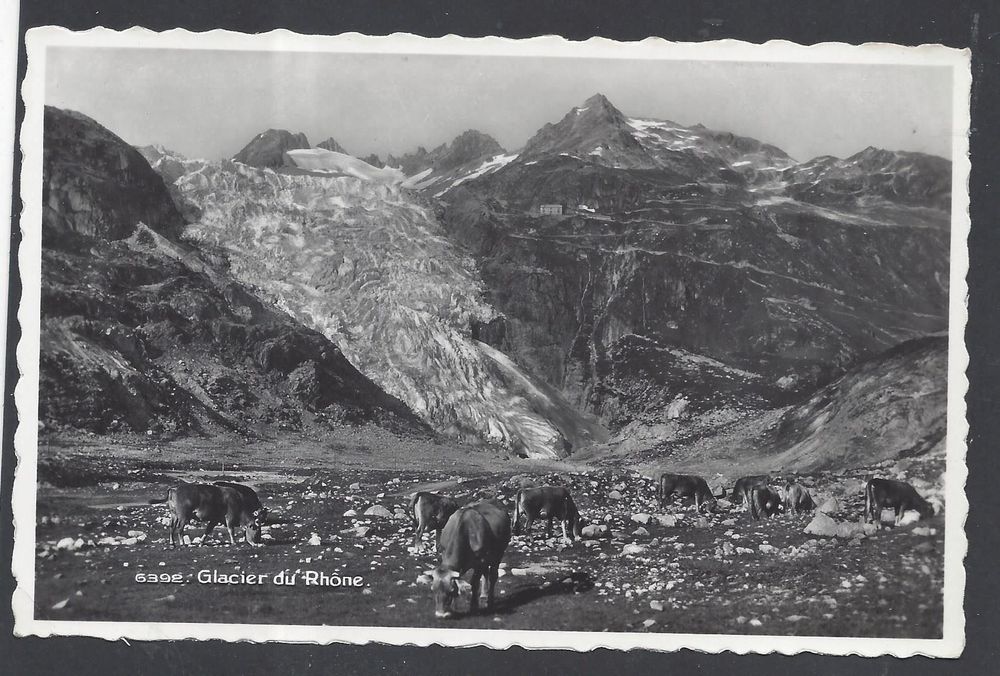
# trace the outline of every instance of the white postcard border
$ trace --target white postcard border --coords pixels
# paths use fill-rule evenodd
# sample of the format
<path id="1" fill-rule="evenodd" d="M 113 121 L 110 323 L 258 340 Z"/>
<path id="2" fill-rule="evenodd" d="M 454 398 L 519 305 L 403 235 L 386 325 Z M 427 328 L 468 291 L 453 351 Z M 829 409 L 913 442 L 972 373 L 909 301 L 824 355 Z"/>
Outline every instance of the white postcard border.
<path id="1" fill-rule="evenodd" d="M 16 636 L 80 635 L 110 639 L 221 639 L 229 641 L 425 645 L 548 648 L 584 651 L 599 648 L 669 650 L 685 648 L 714 653 L 800 653 L 958 657 L 966 641 L 964 608 L 967 500 L 964 489 L 968 473 L 965 461 L 967 432 L 966 405 L 968 355 L 963 337 L 967 321 L 969 205 L 968 185 L 971 72 L 969 51 L 934 45 L 908 47 L 880 43 L 857 46 L 837 42 L 808 46 L 776 40 L 760 45 L 730 40 L 696 43 L 673 43 L 655 37 L 627 44 L 598 37 L 576 43 L 553 35 L 528 39 L 443 37 L 431 39 L 404 33 L 375 37 L 352 33 L 335 36 L 298 35 L 282 29 L 255 35 L 216 30 L 198 34 L 179 29 L 158 33 L 140 27 L 118 32 L 100 27 L 81 32 L 50 26 L 30 29 L 26 36 L 29 69 L 21 89 L 26 111 L 20 138 L 22 151 L 21 194 L 24 206 L 20 221 L 23 237 L 18 258 L 23 291 L 17 314 L 22 333 L 16 352 L 20 378 L 14 393 L 20 422 L 14 440 L 18 461 L 12 498 L 15 535 L 12 569 L 18 584 L 12 599 Z M 949 67 L 953 73 L 952 198 L 946 463 L 945 487 L 946 505 L 943 639 L 898 639 L 702 634 L 664 634 L 445 628 L 378 627 L 35 620 L 34 616 L 35 548 L 41 251 L 42 131 L 46 48 L 57 46 L 178 49 L 323 51 L 328 52 L 503 55 L 540 57 L 763 62 L 898 64 Z"/>

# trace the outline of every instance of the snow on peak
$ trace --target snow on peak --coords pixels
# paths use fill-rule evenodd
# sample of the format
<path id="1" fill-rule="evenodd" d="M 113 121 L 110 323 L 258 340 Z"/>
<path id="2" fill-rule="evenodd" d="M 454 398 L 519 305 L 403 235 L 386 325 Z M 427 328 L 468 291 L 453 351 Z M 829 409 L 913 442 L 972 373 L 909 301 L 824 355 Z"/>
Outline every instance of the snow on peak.
<path id="1" fill-rule="evenodd" d="M 394 185 L 403 183 L 407 178 L 400 170 L 391 168 L 377 168 L 355 157 L 346 154 L 319 148 L 311 148 L 285 151 L 287 155 L 298 168 L 310 171 L 334 173 L 348 175 L 368 182 L 385 185 Z"/>

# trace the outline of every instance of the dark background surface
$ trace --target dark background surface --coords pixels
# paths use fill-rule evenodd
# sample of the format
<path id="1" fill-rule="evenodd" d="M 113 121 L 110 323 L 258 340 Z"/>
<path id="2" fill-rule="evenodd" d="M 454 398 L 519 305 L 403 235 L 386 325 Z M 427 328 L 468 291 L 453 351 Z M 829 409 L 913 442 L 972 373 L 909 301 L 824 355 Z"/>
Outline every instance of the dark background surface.
<path id="1" fill-rule="evenodd" d="M 732 38 L 755 42 L 781 38 L 805 44 L 828 41 L 857 44 L 877 41 L 904 44 L 940 43 L 973 50 L 971 214 L 968 345 L 970 351 L 968 414 L 971 430 L 968 453 L 970 510 L 966 529 L 970 542 L 966 593 L 967 647 L 961 660 L 836 657 L 707 655 L 690 651 L 672 653 L 598 651 L 584 654 L 554 651 L 425 648 L 378 646 L 320 646 L 229 644 L 218 642 L 111 642 L 80 638 L 12 638 L 10 559 L 13 535 L 10 496 L 15 462 L 13 389 L 17 372 L 14 352 L 19 334 L 16 317 L 20 286 L 11 262 L 0 510 L 0 620 L 0 673 L 146 674 L 171 672 L 196 674 L 407 671 L 420 673 L 589 672 L 675 670 L 683 673 L 784 672 L 847 674 L 995 673 L 1000 647 L 998 548 L 1000 493 L 993 488 L 999 477 L 991 443 L 1000 433 L 1000 417 L 993 412 L 1000 403 L 1000 352 L 993 337 L 1000 335 L 1000 282 L 995 261 L 1000 260 L 1000 234 L 995 219 L 1000 210 L 995 182 L 1000 135 L 997 120 L 1000 60 L 1000 3 L 985 1 L 817 0 L 675 2 L 643 0 L 604 3 L 455 1 L 329 2 L 172 1 L 143 3 L 132 0 L 74 2 L 56 1 L 21 3 L 18 83 L 24 75 L 23 33 L 32 26 L 55 24 L 78 30 L 99 26 L 121 29 L 137 24 L 157 31 L 177 27 L 198 31 L 220 28 L 252 33 L 279 28 L 310 34 L 409 32 L 431 37 L 453 33 L 466 36 L 501 35 L 514 38 L 556 33 L 577 41 L 596 35 L 624 41 L 656 36 L 679 41 Z M 19 189 L 20 155 L 15 154 L 13 214 L 20 212 Z M 19 233 L 13 232 L 10 261 L 16 260 Z M 17 102 L 18 132 L 24 110 Z"/>

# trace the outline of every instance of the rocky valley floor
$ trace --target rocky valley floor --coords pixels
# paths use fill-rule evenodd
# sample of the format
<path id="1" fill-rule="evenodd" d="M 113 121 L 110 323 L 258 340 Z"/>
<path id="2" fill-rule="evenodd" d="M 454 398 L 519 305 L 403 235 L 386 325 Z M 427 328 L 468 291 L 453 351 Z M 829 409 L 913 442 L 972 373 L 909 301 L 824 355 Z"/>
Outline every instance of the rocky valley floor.
<path id="1" fill-rule="evenodd" d="M 942 633 L 943 517 L 853 538 L 820 537 L 803 532 L 813 517 L 785 515 L 754 523 L 740 506 L 723 505 L 716 513 L 701 518 L 688 506 L 657 507 L 652 481 L 628 470 L 510 460 L 469 448 L 402 439 L 372 428 L 345 429 L 323 441 L 291 436 L 270 442 L 179 441 L 163 443 L 94 437 L 48 439 L 41 444 L 36 529 L 35 613 L 38 618 L 63 620 L 199 622 L 656 632 L 728 633 L 934 638 Z M 429 538 L 420 552 L 412 552 L 413 527 L 403 512 L 414 489 L 437 490 L 468 500 L 484 496 L 508 501 L 524 482 L 569 484 L 586 522 L 604 527 L 568 546 L 560 537 L 548 539 L 536 522 L 534 537 L 516 536 L 507 551 L 494 611 L 436 620 L 426 573 L 438 564 Z M 263 547 L 224 544 L 224 529 L 216 529 L 205 545 L 167 548 L 166 506 L 148 504 L 176 482 L 224 478 L 252 484 L 272 512 Z M 873 468 L 800 477 L 819 499 L 835 498 L 837 520 L 856 523 L 861 512 L 863 476 Z M 299 573 L 295 586 L 199 583 L 199 571 L 258 574 Z M 361 588 L 306 585 L 304 571 L 363 578 Z M 933 461 L 912 461 L 903 468 L 907 475 L 941 478 L 941 467 Z M 139 583 L 136 573 L 178 575 L 181 582 Z M 468 603 L 467 589 L 457 607 L 464 612 Z M 191 538 L 202 531 L 189 526 Z"/>

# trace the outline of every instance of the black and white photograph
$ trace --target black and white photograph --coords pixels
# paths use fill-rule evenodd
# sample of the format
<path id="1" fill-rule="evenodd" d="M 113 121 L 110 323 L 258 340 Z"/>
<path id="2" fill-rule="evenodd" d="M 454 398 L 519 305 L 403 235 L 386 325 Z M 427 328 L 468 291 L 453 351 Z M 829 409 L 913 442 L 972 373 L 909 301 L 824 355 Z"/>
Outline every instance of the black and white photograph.
<path id="1" fill-rule="evenodd" d="M 936 46 L 698 43 L 436 38 L 90 30 L 31 29 L 24 97 L 20 325 L 13 607 L 19 635 L 549 647 L 956 656 L 964 644 L 966 301 L 970 65 L 968 51 Z"/>

